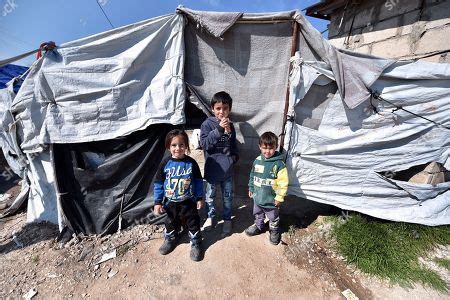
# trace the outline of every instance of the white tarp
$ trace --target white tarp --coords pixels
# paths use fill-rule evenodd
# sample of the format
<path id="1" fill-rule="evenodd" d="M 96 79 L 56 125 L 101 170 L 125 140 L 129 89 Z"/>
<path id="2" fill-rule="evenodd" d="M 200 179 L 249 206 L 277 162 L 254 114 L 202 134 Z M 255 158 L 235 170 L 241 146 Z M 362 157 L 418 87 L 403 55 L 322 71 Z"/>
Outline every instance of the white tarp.
<path id="1" fill-rule="evenodd" d="M 348 109 L 344 104 L 339 93 L 335 93 L 324 109 L 318 128 L 309 128 L 296 123 L 289 123 L 288 133 L 291 133 L 288 164 L 291 171 L 289 193 L 297 196 L 386 219 L 430 225 L 450 224 L 450 183 L 446 182 L 433 186 L 429 184 L 416 184 L 393 179 L 396 173 L 414 166 L 436 161 L 446 164 L 450 153 L 450 130 L 439 126 L 378 100 L 367 101 L 353 110 Z M 398 63 L 385 70 L 370 88 L 381 93 L 381 97 L 408 110 L 442 124 L 450 124 L 450 69 L 448 65 L 422 62 Z M 302 109 L 302 101 L 315 84 L 321 84 L 325 77 L 335 80 L 329 68 L 321 62 L 304 62 L 297 56 L 295 68 L 291 76 L 291 93 L 290 112 L 294 115 L 296 110 Z M 378 114 L 374 111 L 372 105 L 377 108 Z M 285 147 L 289 148 L 289 138 Z"/>
<path id="2" fill-rule="evenodd" d="M 157 123 L 184 124 L 184 105 L 185 95 L 183 79 L 184 69 L 184 21 L 181 15 L 174 14 L 155 18 L 61 45 L 56 49 L 47 53 L 30 71 L 12 104 L 11 111 L 20 122 L 19 135 L 22 151 L 27 152 L 37 152 L 41 150 L 40 145 L 55 143 L 73 143 L 103 140 L 125 135 Z"/>

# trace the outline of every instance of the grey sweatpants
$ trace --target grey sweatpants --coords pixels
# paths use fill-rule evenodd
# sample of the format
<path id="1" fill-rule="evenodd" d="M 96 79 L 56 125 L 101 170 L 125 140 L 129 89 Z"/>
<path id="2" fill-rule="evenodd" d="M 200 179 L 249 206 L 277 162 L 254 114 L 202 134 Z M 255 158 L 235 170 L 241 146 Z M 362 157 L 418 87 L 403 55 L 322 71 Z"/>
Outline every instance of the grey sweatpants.
<path id="1" fill-rule="evenodd" d="M 277 208 L 271 208 L 269 209 L 258 206 L 254 201 L 253 214 L 255 218 L 255 225 L 261 230 L 263 230 L 264 226 L 264 222 L 266 215 L 269 220 L 269 227 L 271 231 L 279 231 L 279 209 Z"/>

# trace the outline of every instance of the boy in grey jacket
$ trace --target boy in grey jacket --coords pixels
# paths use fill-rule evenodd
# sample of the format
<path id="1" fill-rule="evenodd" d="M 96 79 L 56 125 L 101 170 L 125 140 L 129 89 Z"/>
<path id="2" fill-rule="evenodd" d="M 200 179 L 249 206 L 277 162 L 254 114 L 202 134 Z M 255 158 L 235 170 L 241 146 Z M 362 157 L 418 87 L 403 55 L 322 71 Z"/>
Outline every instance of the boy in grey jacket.
<path id="1" fill-rule="evenodd" d="M 233 165 L 238 161 L 238 151 L 236 143 L 236 132 L 233 125 L 229 120 L 232 104 L 232 97 L 227 93 L 223 91 L 217 93 L 212 97 L 211 106 L 214 116 L 206 119 L 201 126 L 201 145 L 204 151 L 205 159 L 205 165 L 204 176 L 207 183 L 206 188 L 206 198 L 205 200 L 208 217 L 203 227 L 207 231 L 216 225 L 214 200 L 216 193 L 216 186 L 220 184 L 222 193 L 224 226 L 223 227 L 223 234 L 227 235 L 231 233 L 231 224 L 233 188 Z"/>

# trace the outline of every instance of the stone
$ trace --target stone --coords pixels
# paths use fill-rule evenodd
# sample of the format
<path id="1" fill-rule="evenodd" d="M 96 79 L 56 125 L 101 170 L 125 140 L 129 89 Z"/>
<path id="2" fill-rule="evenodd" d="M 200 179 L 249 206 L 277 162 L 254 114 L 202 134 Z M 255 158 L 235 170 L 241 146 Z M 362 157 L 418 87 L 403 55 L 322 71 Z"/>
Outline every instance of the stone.
<path id="1" fill-rule="evenodd" d="M 397 58 L 409 55 L 410 54 L 409 37 L 407 36 L 397 37 L 393 38 L 383 41 L 372 44 L 372 55 L 389 58 Z"/>
<path id="2" fill-rule="evenodd" d="M 422 184 L 426 184 L 437 185 L 437 184 L 445 182 L 445 168 L 442 167 L 439 163 L 435 162 L 432 162 L 426 166 L 424 170 L 416 174 L 410 178 L 408 182 Z"/>
<path id="3" fill-rule="evenodd" d="M 442 28 L 425 31 L 423 35 L 418 41 L 417 46 L 415 52 L 416 55 L 430 53 L 436 51 L 441 51 L 450 49 L 450 39 L 448 38 L 450 30 L 450 25 L 449 25 Z"/>

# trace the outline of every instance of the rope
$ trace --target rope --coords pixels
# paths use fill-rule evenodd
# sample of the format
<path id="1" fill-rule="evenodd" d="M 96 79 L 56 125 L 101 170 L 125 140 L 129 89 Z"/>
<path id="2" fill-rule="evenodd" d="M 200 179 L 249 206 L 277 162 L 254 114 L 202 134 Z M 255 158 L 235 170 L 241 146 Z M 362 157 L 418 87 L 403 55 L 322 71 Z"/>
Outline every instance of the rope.
<path id="1" fill-rule="evenodd" d="M 442 127 L 450 131 L 450 127 L 449 127 L 445 125 L 434 121 L 418 114 L 408 110 L 391 102 L 391 101 L 385 99 L 381 97 L 379 93 L 375 91 L 370 91 L 372 97 L 378 100 L 384 101 L 385 102 L 395 107 L 392 112 L 393 113 L 398 110 L 402 110 L 410 114 L 423 119 L 438 126 Z M 371 104 L 374 109 L 375 112 L 378 113 L 378 111 L 371 101 Z"/>
<path id="2" fill-rule="evenodd" d="M 47 51 L 52 50 L 56 48 L 55 42 L 51 41 L 47 42 L 45 42 L 40 45 L 37 54 L 36 58 L 37 60 L 42 57 L 42 50 Z"/>
<path id="3" fill-rule="evenodd" d="M 3 60 L 0 61 L 0 67 L 4 66 L 11 63 L 22 59 L 39 51 L 39 49 L 36 49 L 20 55 L 10 58 Z"/>

